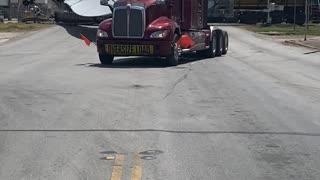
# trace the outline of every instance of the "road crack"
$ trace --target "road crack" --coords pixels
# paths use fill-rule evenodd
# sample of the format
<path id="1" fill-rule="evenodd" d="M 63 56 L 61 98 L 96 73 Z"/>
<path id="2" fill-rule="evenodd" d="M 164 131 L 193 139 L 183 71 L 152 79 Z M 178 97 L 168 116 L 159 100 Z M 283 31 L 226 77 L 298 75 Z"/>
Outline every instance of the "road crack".
<path id="1" fill-rule="evenodd" d="M 281 82 L 277 82 L 275 83 L 283 84 L 294 87 L 304 89 L 306 89 L 319 92 L 320 90 L 320 88 L 312 86 L 308 86 L 304 85 L 291 83 Z"/>
<path id="2" fill-rule="evenodd" d="M 187 78 L 188 77 L 188 73 L 185 74 L 177 80 L 176 81 L 172 86 L 170 89 L 170 90 L 161 100 L 161 101 L 164 100 L 171 95 L 174 91 L 177 85 Z"/>

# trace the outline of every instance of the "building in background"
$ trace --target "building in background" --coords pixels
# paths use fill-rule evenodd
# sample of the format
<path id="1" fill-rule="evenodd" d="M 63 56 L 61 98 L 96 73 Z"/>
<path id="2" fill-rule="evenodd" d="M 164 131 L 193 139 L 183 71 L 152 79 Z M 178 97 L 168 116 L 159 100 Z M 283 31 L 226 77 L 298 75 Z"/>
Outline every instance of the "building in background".
<path id="1" fill-rule="evenodd" d="M 0 9 L 2 9 L 4 13 L 5 18 L 11 18 L 9 17 L 16 19 L 20 18 L 22 14 L 30 8 L 31 7 L 25 6 L 23 4 L 23 0 L 0 0 Z M 35 4 L 39 7 L 46 16 L 50 17 L 54 15 L 54 11 L 58 8 L 58 4 L 56 0 L 35 0 Z M 10 3 L 10 7 L 9 5 Z"/>
<path id="2" fill-rule="evenodd" d="M 305 4 L 306 0 L 209 0 L 209 5 L 208 14 L 209 22 L 239 22 L 247 24 L 254 24 L 260 22 L 264 23 L 267 22 L 268 13 L 270 10 L 270 16 L 272 20 L 272 23 L 293 23 L 294 15 L 294 7 L 296 4 L 296 23 L 300 24 L 304 24 L 305 20 Z M 320 0 L 308 0 L 311 11 L 309 15 L 310 20 L 316 19 L 320 20 Z"/>
<path id="3" fill-rule="evenodd" d="M 8 17 L 8 12 L 9 4 L 9 0 L 0 0 L 0 12 L 3 17 L 6 18 Z"/>
<path id="4" fill-rule="evenodd" d="M 234 21 L 234 0 L 209 0 L 208 3 L 208 21 L 211 22 L 219 22 L 230 21 Z"/>

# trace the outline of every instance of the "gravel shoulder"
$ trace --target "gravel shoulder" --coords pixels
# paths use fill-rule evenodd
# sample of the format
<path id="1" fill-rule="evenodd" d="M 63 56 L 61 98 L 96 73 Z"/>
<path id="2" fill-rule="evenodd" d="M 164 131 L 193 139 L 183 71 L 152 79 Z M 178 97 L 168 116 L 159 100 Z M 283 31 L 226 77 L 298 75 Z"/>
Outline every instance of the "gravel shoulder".
<path id="1" fill-rule="evenodd" d="M 0 32 L 0 44 L 3 43 L 4 43 L 10 40 L 11 39 L 17 38 L 18 37 L 22 35 L 23 34 L 25 33 L 19 32 Z"/>
<path id="2" fill-rule="evenodd" d="M 308 34 L 305 41 L 304 30 L 304 28 L 300 26 L 297 26 L 297 30 L 293 31 L 292 27 L 288 25 L 276 25 L 269 27 L 263 27 L 248 25 L 242 25 L 241 28 L 256 33 L 261 38 L 265 38 L 273 40 L 273 41 L 281 43 L 285 45 L 301 47 L 318 50 L 320 50 L 320 38 L 319 34 L 320 26 L 314 25 L 316 26 L 310 26 L 310 31 L 308 31 Z"/>

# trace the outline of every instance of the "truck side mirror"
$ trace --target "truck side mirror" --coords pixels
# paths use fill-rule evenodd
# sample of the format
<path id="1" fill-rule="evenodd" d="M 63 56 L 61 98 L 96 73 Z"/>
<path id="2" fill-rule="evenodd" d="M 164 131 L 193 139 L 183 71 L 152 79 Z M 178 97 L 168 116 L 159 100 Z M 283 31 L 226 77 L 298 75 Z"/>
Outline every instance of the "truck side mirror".
<path id="1" fill-rule="evenodd" d="M 109 0 L 100 0 L 100 5 L 107 6 L 109 6 Z"/>
<path id="2" fill-rule="evenodd" d="M 104 6 L 108 6 L 113 13 L 113 9 L 114 9 L 112 4 L 109 4 L 109 0 L 100 0 L 100 5 Z M 114 2 L 115 2 L 115 0 L 111 0 Z"/>

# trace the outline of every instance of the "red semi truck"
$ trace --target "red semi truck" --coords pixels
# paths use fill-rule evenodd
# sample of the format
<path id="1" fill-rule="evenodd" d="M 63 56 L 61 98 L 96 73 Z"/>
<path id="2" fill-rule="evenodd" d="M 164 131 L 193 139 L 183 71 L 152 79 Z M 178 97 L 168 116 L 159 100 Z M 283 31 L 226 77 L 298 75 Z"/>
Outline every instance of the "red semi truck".
<path id="1" fill-rule="evenodd" d="M 183 53 L 194 52 L 205 57 L 210 58 L 216 56 L 220 56 L 227 53 L 228 49 L 228 33 L 219 29 L 207 25 L 207 18 L 208 0 L 119 0 L 110 5 L 108 0 L 101 0 L 99 4 L 109 6 L 113 14 L 112 18 L 104 20 L 99 26 L 97 33 L 97 50 L 102 64 L 112 64 L 115 56 L 146 56 L 165 57 L 168 65 L 173 66 L 177 65 L 180 57 Z"/>

